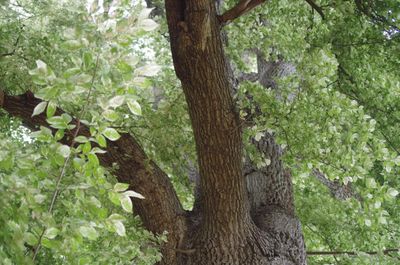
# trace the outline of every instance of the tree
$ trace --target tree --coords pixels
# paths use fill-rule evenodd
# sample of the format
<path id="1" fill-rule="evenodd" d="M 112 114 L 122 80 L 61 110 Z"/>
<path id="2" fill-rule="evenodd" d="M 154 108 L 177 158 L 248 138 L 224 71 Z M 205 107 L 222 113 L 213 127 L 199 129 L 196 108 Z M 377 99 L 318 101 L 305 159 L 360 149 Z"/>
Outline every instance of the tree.
<path id="1" fill-rule="evenodd" d="M 163 264 L 306 264 L 306 253 L 302 230 L 295 212 L 292 176 L 298 185 L 296 193 L 308 197 L 309 190 L 322 184 L 338 199 L 347 199 L 347 205 L 338 210 L 341 214 L 365 206 L 367 214 L 357 221 L 368 228 L 377 220 L 382 229 L 386 229 L 388 210 L 395 210 L 398 182 L 394 177 L 399 163 L 394 121 L 399 102 L 393 99 L 397 78 L 394 71 L 400 62 L 393 55 L 398 47 L 397 8 L 394 3 L 330 2 L 297 1 L 293 4 L 270 1 L 225 1 L 226 11 L 221 13 L 214 0 L 165 0 L 165 9 L 169 41 L 177 83 L 170 68 L 165 67 L 159 81 L 153 80 L 152 87 L 165 86 L 163 95 L 148 95 L 149 81 L 143 78 L 155 76 L 160 67 L 149 63 L 149 54 L 139 49 L 152 44 L 159 58 L 165 52 L 166 38 L 152 33 L 147 41 L 140 37 L 157 26 L 148 16 L 151 10 L 130 3 L 106 2 L 103 7 L 91 2 L 88 14 L 79 2 L 69 11 L 71 16 L 63 15 L 66 10 L 62 4 L 52 3 L 51 9 L 43 10 L 27 2 L 14 8 L 7 25 L 24 30 L 27 25 L 21 17 L 51 16 L 53 24 L 45 20 L 43 28 L 53 33 L 41 34 L 33 26 L 20 36 L 6 33 L 0 44 L 14 44 L 1 55 L 6 64 L 1 65 L 3 70 L 10 65 L 15 68 L 4 72 L 5 77 L 1 84 L 0 104 L 9 115 L 21 118 L 23 125 L 34 131 L 35 144 L 27 144 L 5 130 L 5 137 L 14 147 L 3 154 L 1 169 L 5 178 L 3 189 L 25 186 L 18 176 L 27 176 L 32 189 L 23 191 L 16 204 L 6 207 L 7 217 L 19 210 L 35 215 L 33 225 L 27 220 L 0 220 L 6 228 L 2 241 L 10 234 L 20 234 L 17 248 L 26 251 L 26 256 L 2 250 L 0 257 L 19 257 L 20 263 L 48 259 L 52 252 L 57 254 L 58 262 L 76 258 L 65 247 L 78 251 L 84 237 L 95 242 L 102 227 L 123 237 L 126 233 L 122 215 L 108 213 L 107 199 L 129 211 L 134 210 L 146 229 L 157 235 L 167 232 L 167 239 L 160 247 Z M 195 202 L 192 210 L 185 210 L 178 196 L 187 196 L 190 185 L 182 176 L 190 174 L 195 184 Z M 151 131 L 157 126 L 168 126 L 173 119 L 172 136 Z M 380 101 L 371 99 L 373 92 L 368 89 L 373 83 L 382 89 Z M 304 205 L 313 201 L 326 192 L 320 185 L 312 197 L 297 204 Z M 14 96 L 28 84 L 33 84 L 35 92 Z M 68 208 L 79 202 L 76 212 L 54 206 L 60 201 Z M 79 263 L 102 261 L 89 255 L 79 258 Z M 398 230 L 392 228 L 383 242 L 391 243 Z M 151 141 L 138 143 L 140 132 L 149 133 Z M 239 35 L 240 30 L 257 33 L 252 40 Z M 175 87 L 181 85 L 186 101 L 184 105 Z M 163 16 L 163 8 L 156 2 L 146 2 L 156 5 L 156 15 Z M 309 231 L 322 230 L 312 221 L 307 223 Z M 54 173 L 55 181 L 46 181 L 45 171 Z M 103 181 L 111 172 L 119 183 Z M 144 255 L 135 262 L 155 262 Z M 35 59 L 37 68 L 24 75 Z M 363 73 L 364 59 L 368 60 L 369 70 Z M 330 239 L 317 245 L 331 247 Z M 34 48 L 28 36 L 37 37 Z M 68 237 L 68 227 L 78 235 Z M 257 68 L 257 73 L 247 72 L 250 67 Z M 371 55 L 370 50 L 379 51 L 379 55 Z M 291 30 L 297 22 L 298 33 Z M 79 208 L 90 206 L 88 213 Z M 65 213 L 75 218 L 63 219 Z M 312 212 L 308 206 L 300 210 Z M 156 114 L 167 119 L 161 122 Z M 193 131 L 186 131 L 190 122 Z M 77 199 L 71 199 L 73 189 Z M 43 202 L 50 204 L 46 211 Z M 382 202 L 387 210 L 380 210 Z M 97 106 L 92 103 L 97 96 Z"/>

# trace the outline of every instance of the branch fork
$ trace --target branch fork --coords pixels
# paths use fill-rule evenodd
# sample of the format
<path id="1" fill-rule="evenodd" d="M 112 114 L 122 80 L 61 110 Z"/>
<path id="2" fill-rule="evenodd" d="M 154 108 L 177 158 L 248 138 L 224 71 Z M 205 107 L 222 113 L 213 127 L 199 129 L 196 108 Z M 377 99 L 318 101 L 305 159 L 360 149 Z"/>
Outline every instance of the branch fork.
<path id="1" fill-rule="evenodd" d="M 233 7 L 220 16 L 218 16 L 218 19 L 222 25 L 224 25 L 228 24 L 237 18 L 241 16 L 251 10 L 267 1 L 268 0 L 240 0 L 238 4 Z"/>

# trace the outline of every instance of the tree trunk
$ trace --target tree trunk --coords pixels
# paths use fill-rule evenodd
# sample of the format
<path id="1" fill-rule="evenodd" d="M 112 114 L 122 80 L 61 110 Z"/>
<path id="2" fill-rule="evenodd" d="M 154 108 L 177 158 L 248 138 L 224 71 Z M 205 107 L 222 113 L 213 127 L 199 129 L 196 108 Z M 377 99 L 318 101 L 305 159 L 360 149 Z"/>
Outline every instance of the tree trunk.
<path id="1" fill-rule="evenodd" d="M 242 164 L 243 156 L 242 152 L 241 125 L 231 93 L 232 87 L 229 76 L 230 70 L 224 55 L 219 23 L 213 0 L 166 0 L 166 10 L 171 42 L 171 47 L 176 74 L 181 81 L 188 105 L 196 143 L 200 175 L 200 187 L 201 196 L 197 199 L 195 211 L 189 217 L 188 231 L 180 247 L 193 250 L 191 254 L 180 254 L 177 264 L 305 264 L 305 250 L 300 225 L 294 214 L 290 175 L 284 169 L 277 151 L 271 165 L 262 174 L 245 177 Z M 277 145 L 263 143 L 272 152 Z"/>
<path id="2" fill-rule="evenodd" d="M 149 162 L 141 147 L 131 135 L 124 134 L 117 142 L 108 142 L 107 153 L 100 157 L 101 164 L 106 167 L 116 163 L 120 165 L 115 174 L 119 181 L 130 183 L 132 188 L 145 196 L 146 200 L 133 200 L 135 211 L 141 217 L 146 228 L 155 233 L 168 232 L 168 242 L 160 248 L 163 255 L 162 265 L 226 265 L 271 265 L 306 265 L 305 248 L 300 225 L 294 214 L 293 197 L 290 173 L 283 167 L 280 148 L 274 141 L 272 136 L 267 134 L 259 141 L 253 142 L 259 150 L 267 154 L 271 161 L 270 165 L 259 169 L 249 162 L 243 163 L 241 124 L 232 95 L 233 86 L 227 61 L 224 54 L 220 32 L 221 26 L 218 20 L 213 0 L 166 0 L 166 12 L 170 34 L 172 55 L 177 76 L 181 80 L 187 103 L 195 137 L 200 177 L 199 188 L 201 196 L 196 199 L 196 208 L 191 212 L 184 213 L 168 177 L 153 161 Z M 30 96 L 10 97 L 0 92 L 0 105 L 12 115 L 19 116 L 29 128 L 34 129 L 38 125 L 48 126 L 43 115 L 31 117 L 32 110 L 40 101 Z M 84 135 L 90 133 L 84 125 L 80 133 Z M 65 142 L 72 141 L 66 137 Z"/>

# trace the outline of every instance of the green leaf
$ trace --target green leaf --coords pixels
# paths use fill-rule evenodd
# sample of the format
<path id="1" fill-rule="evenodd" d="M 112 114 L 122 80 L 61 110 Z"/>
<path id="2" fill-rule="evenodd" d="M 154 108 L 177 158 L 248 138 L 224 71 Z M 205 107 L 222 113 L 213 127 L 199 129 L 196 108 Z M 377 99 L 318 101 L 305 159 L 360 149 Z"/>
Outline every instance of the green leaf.
<path id="1" fill-rule="evenodd" d="M 400 156 L 398 156 L 392 161 L 398 166 L 400 165 Z"/>
<path id="2" fill-rule="evenodd" d="M 390 196 L 395 197 L 400 193 L 395 189 L 393 188 L 389 188 L 387 192 Z"/>
<path id="3" fill-rule="evenodd" d="M 140 115 L 142 114 L 141 109 L 141 107 L 137 101 L 132 99 L 128 99 L 130 100 L 127 100 L 127 104 L 129 108 L 129 109 L 132 113 L 136 115 Z"/>
<path id="4" fill-rule="evenodd" d="M 144 30 L 146 31 L 150 31 L 155 30 L 158 26 L 158 25 L 154 20 L 150 19 L 144 19 L 139 22 L 139 26 Z"/>
<path id="5" fill-rule="evenodd" d="M 86 154 L 90 152 L 91 150 L 91 144 L 89 141 L 87 142 L 82 145 L 80 146 L 82 146 L 82 150 L 83 154 Z"/>
<path id="6" fill-rule="evenodd" d="M 70 155 L 71 151 L 69 146 L 65 145 L 62 145 L 58 147 L 57 150 L 58 153 L 65 158 L 66 158 Z"/>
<path id="7" fill-rule="evenodd" d="M 126 234 L 126 232 L 124 224 L 120 221 L 114 221 L 113 223 L 117 233 L 120 236 L 125 236 Z"/>
<path id="8" fill-rule="evenodd" d="M 96 134 L 96 139 L 98 143 L 100 146 L 101 147 L 105 147 L 107 146 L 107 142 L 104 136 L 103 136 L 99 134 L 97 136 Z"/>
<path id="9" fill-rule="evenodd" d="M 85 52 L 83 55 L 83 60 L 85 68 L 88 69 L 90 68 L 93 62 L 93 57 L 91 53 L 89 52 Z"/>
<path id="10" fill-rule="evenodd" d="M 92 264 L 92 260 L 91 257 L 86 256 L 84 257 L 80 257 L 79 259 L 79 263 L 77 264 L 82 265 Z M 96 2 L 95 0 L 94 2 Z"/>
<path id="11" fill-rule="evenodd" d="M 124 221 L 125 219 L 122 215 L 114 213 L 115 214 L 110 215 L 108 218 L 109 220 L 114 221 Z"/>
<path id="12" fill-rule="evenodd" d="M 12 156 L 7 156 L 6 158 L 2 157 L 4 158 L 0 159 L 0 169 L 8 170 L 12 169 L 12 168 L 14 164 L 14 160 Z"/>
<path id="13" fill-rule="evenodd" d="M 90 202 L 98 208 L 101 208 L 101 203 L 96 197 L 92 196 L 90 198 Z"/>
<path id="14" fill-rule="evenodd" d="M 102 114 L 103 117 L 107 119 L 107 120 L 112 122 L 117 120 L 119 117 L 118 113 L 116 111 L 112 110 L 105 110 Z"/>
<path id="15" fill-rule="evenodd" d="M 91 151 L 91 153 L 96 154 L 103 154 L 107 152 L 107 151 L 104 150 L 99 148 L 100 147 L 94 147 Z"/>
<path id="16" fill-rule="evenodd" d="M 115 129 L 111 128 L 107 128 L 103 131 L 103 135 L 107 138 L 112 141 L 115 141 L 119 139 L 120 137 L 120 135 Z"/>
<path id="17" fill-rule="evenodd" d="M 150 64 L 136 69 L 135 74 L 137 75 L 151 77 L 156 75 L 161 69 L 162 68 L 158 65 L 154 64 Z"/>
<path id="18" fill-rule="evenodd" d="M 59 231 L 60 230 L 54 227 L 52 227 L 47 229 L 46 230 L 46 231 L 44 235 L 46 237 L 49 239 L 53 239 L 58 235 Z"/>
<path id="19" fill-rule="evenodd" d="M 120 192 L 125 191 L 129 188 L 129 184 L 125 183 L 116 183 L 114 186 L 113 190 L 116 192 Z"/>
<path id="20" fill-rule="evenodd" d="M 68 123 L 70 123 L 65 121 L 69 120 L 65 117 L 67 116 L 55 116 L 48 118 L 47 121 L 51 126 L 52 127 L 58 129 L 66 129 L 68 127 Z"/>
<path id="21" fill-rule="evenodd" d="M 375 179 L 371 178 L 369 178 L 365 181 L 367 181 L 367 187 L 371 188 L 375 188 L 377 187 L 377 183 L 376 183 Z"/>
<path id="22" fill-rule="evenodd" d="M 42 194 L 38 194 L 34 196 L 35 203 L 36 202 L 40 204 L 43 203 L 46 198 L 46 196 Z"/>
<path id="23" fill-rule="evenodd" d="M 65 71 L 64 72 L 63 76 L 68 79 L 69 78 L 78 74 L 82 72 L 81 68 L 77 67 L 72 67 L 74 68 L 70 68 Z"/>
<path id="24" fill-rule="evenodd" d="M 99 160 L 97 156 L 98 155 L 92 154 L 94 153 L 91 153 L 87 154 L 88 159 L 90 164 L 94 167 L 98 167 L 99 165 Z"/>
<path id="25" fill-rule="evenodd" d="M 83 136 L 77 136 L 75 139 L 76 142 L 79 143 L 85 143 L 89 141 L 89 139 L 87 137 Z"/>
<path id="26" fill-rule="evenodd" d="M 75 80 L 76 83 L 80 85 L 84 85 L 88 86 L 92 81 L 93 76 L 86 74 L 80 74 Z"/>
<path id="27" fill-rule="evenodd" d="M 28 245 L 32 246 L 36 246 L 38 242 L 38 238 L 33 234 L 29 232 L 26 232 L 24 235 L 24 240 Z"/>
<path id="28" fill-rule="evenodd" d="M 55 249 L 60 244 L 57 244 L 55 240 L 52 240 L 45 237 L 43 237 L 41 243 L 42 241 L 42 245 L 47 248 L 51 249 Z"/>
<path id="29" fill-rule="evenodd" d="M 145 199 L 145 197 L 139 193 L 135 192 L 131 190 L 124 192 L 123 195 L 131 197 L 133 197 L 141 199 Z"/>
<path id="30" fill-rule="evenodd" d="M 73 160 L 73 167 L 74 165 L 75 169 L 80 170 L 83 165 L 84 165 L 85 161 L 83 159 L 76 157 Z"/>
<path id="31" fill-rule="evenodd" d="M 90 226 L 81 226 L 79 229 L 80 234 L 84 237 L 89 239 L 90 240 L 96 240 L 98 236 L 99 236 L 97 231 L 92 227 Z"/>
<path id="32" fill-rule="evenodd" d="M 139 58 L 133 55 L 130 55 L 126 57 L 125 56 L 124 60 L 126 63 L 132 67 L 136 65 L 139 61 Z"/>
<path id="33" fill-rule="evenodd" d="M 32 115 L 32 117 L 40 114 L 44 111 L 47 105 L 47 102 L 42 102 L 38 104 L 34 109 Z"/>
<path id="34" fill-rule="evenodd" d="M 45 76 L 47 73 L 47 67 L 46 63 L 45 63 L 41 60 L 36 60 L 37 69 L 37 73 L 42 76 Z"/>
<path id="35" fill-rule="evenodd" d="M 260 132 L 256 133 L 256 134 L 254 138 L 256 141 L 260 141 L 262 137 L 264 134 L 265 133 Z"/>
<path id="36" fill-rule="evenodd" d="M 57 141 L 61 140 L 64 136 L 65 135 L 65 131 L 63 129 L 59 129 L 59 131 L 58 129 L 54 136 L 54 139 Z"/>
<path id="37" fill-rule="evenodd" d="M 53 101 L 50 101 L 47 107 L 46 114 L 48 119 L 49 118 L 51 117 L 55 114 L 57 106 L 56 105 Z"/>
<path id="38" fill-rule="evenodd" d="M 116 192 L 112 191 L 109 191 L 108 193 L 108 197 L 111 202 L 116 205 L 120 205 L 120 194 Z"/>
<path id="39" fill-rule="evenodd" d="M 63 47 L 68 50 L 72 50 L 70 51 L 76 50 L 82 47 L 82 46 L 81 42 L 80 42 L 76 40 L 68 40 L 64 42 L 63 43 Z"/>
<path id="40" fill-rule="evenodd" d="M 123 209 L 127 212 L 132 213 L 132 202 L 130 198 L 131 197 L 125 196 L 121 196 L 120 198 L 120 202 Z"/>
<path id="41" fill-rule="evenodd" d="M 124 98 L 125 100 L 124 96 L 123 96 L 117 95 L 119 96 L 116 96 L 109 100 L 108 105 L 109 107 L 116 108 L 120 106 L 124 103 Z"/>

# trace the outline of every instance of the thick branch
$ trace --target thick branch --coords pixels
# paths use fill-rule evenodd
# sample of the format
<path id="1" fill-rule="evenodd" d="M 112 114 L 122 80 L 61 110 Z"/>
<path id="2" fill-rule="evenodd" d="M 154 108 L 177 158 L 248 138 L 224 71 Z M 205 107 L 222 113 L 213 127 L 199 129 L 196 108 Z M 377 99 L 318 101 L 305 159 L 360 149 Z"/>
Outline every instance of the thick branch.
<path id="1" fill-rule="evenodd" d="M 131 135 L 125 133 L 115 142 L 107 141 L 107 153 L 98 156 L 102 166 L 111 167 L 117 163 L 117 168 L 113 171 L 119 182 L 130 183 L 130 188 L 142 194 L 146 199 L 133 199 L 134 207 L 135 211 L 141 218 L 145 227 L 154 233 L 160 234 L 167 230 L 170 234 L 168 245 L 171 248 L 177 248 L 177 243 L 181 239 L 176 237 L 183 232 L 184 227 L 183 211 L 174 189 L 167 175 L 152 161 L 148 158 L 139 144 Z M 18 96 L 9 96 L 0 91 L 0 105 L 11 115 L 21 118 L 24 124 L 29 128 L 34 130 L 41 126 L 49 126 L 46 120 L 45 114 L 43 114 L 31 117 L 33 110 L 41 101 L 33 97 L 32 93 L 28 93 Z M 163 251 L 164 260 L 173 259 L 176 253 L 165 248 Z M 67 132 L 63 140 L 66 144 L 71 143 L 74 131 Z M 81 126 L 79 135 L 90 136 L 89 128 L 85 126 Z M 64 112 L 60 109 L 57 109 L 57 116 Z M 74 124 L 78 121 L 73 120 Z"/>
<path id="2" fill-rule="evenodd" d="M 316 4 L 313 0 L 306 0 L 306 1 L 313 9 L 314 10 L 320 15 L 322 19 L 325 19 L 325 16 L 321 7 Z"/>
<path id="3" fill-rule="evenodd" d="M 249 73 L 247 73 L 241 72 L 243 73 L 239 73 L 237 78 L 240 83 L 245 81 L 254 82 L 258 81 L 259 80 L 259 76 L 258 73 L 253 72 Z"/>
<path id="4" fill-rule="evenodd" d="M 240 0 L 239 3 L 229 10 L 227 11 L 222 15 L 218 17 L 219 20 L 221 24 L 227 24 L 251 10 L 267 1 L 265 0 Z"/>
<path id="5" fill-rule="evenodd" d="M 355 198 L 360 201 L 362 200 L 361 196 L 354 191 L 350 183 L 346 185 L 343 184 L 337 181 L 332 181 L 327 178 L 322 172 L 317 169 L 313 169 L 313 175 L 324 185 L 328 188 L 333 196 L 337 199 L 341 200 L 345 200 L 351 198 Z"/>

